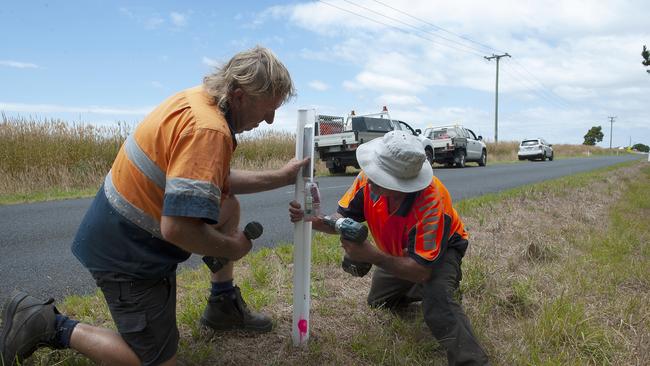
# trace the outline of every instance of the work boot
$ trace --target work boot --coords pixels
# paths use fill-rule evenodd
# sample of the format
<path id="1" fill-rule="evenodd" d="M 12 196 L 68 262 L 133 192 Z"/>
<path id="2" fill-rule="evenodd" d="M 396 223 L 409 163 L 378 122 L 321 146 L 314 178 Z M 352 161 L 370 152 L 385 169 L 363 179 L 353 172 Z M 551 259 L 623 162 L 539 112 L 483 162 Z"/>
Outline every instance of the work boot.
<path id="1" fill-rule="evenodd" d="M 41 300 L 19 291 L 14 291 L 10 299 L 5 306 L 2 327 L 0 334 L 0 348 L 1 360 L 5 366 L 15 365 L 32 355 L 37 348 L 44 346 L 59 348 L 55 342 L 56 328 L 56 316 L 59 312 L 53 304 L 54 300 L 50 299 L 46 301 Z"/>
<path id="2" fill-rule="evenodd" d="M 269 332 L 272 328 L 272 321 L 268 316 L 250 311 L 242 298 L 239 287 L 235 286 L 233 291 L 214 296 L 209 297 L 207 305 L 201 318 L 200 323 L 205 326 L 217 330 L 240 330 L 260 332 Z"/>

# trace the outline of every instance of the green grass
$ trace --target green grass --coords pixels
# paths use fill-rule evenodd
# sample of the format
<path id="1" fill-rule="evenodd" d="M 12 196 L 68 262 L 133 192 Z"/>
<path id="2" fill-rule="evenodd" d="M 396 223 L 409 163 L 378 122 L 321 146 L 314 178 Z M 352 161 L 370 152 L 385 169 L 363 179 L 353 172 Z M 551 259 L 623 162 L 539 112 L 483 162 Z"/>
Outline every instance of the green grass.
<path id="1" fill-rule="evenodd" d="M 526 359 L 535 364 L 602 364 L 610 364 L 613 351 L 613 346 L 604 328 L 588 317 L 583 303 L 572 298 L 561 297 L 561 298 L 545 303 L 540 313 L 524 333 L 525 340 L 528 346 L 525 354 L 521 355 L 522 361 Z"/>
<path id="2" fill-rule="evenodd" d="M 509 191 L 486 199 L 481 197 L 464 201 L 463 216 L 472 235 L 470 251 L 464 260 L 461 290 L 464 306 L 479 338 L 489 353 L 493 365 L 599 365 L 642 364 L 649 349 L 647 340 L 650 331 L 650 255 L 647 216 L 650 210 L 650 168 L 642 163 L 627 163 L 617 166 Z M 365 303 L 370 278 L 357 279 L 349 277 L 339 267 L 342 256 L 337 237 L 316 234 L 312 245 L 312 338 L 306 348 L 291 347 L 290 330 L 291 316 L 292 246 L 288 244 L 251 253 L 236 268 L 236 278 L 250 306 L 272 314 L 277 326 L 272 333 L 253 337 L 234 333 L 216 334 L 208 333 L 197 325 L 208 293 L 208 276 L 204 269 L 181 271 L 178 280 L 178 319 L 181 336 L 179 358 L 188 364 L 207 364 L 214 363 L 288 365 L 292 364 L 445 365 L 445 355 L 422 321 L 422 308 L 416 307 L 407 314 L 399 315 L 368 307 Z M 96 325 L 114 327 L 100 293 L 93 296 L 67 298 L 59 308 L 77 318 Z M 71 351 L 57 352 L 42 349 L 29 364 L 87 365 L 89 361 Z M 500 220 L 517 220 L 537 214 L 541 206 L 546 216 L 558 220 L 527 225 L 527 232 L 507 233 L 518 224 L 510 222 L 505 226 L 495 225 Z M 546 248 L 552 255 L 529 255 L 531 243 L 538 245 L 550 240 Z M 579 213 L 590 208 L 594 216 L 577 217 L 572 209 Z M 594 205 L 595 200 L 611 202 L 601 206 Z M 572 202 L 566 197 L 574 197 L 581 201 Z"/>

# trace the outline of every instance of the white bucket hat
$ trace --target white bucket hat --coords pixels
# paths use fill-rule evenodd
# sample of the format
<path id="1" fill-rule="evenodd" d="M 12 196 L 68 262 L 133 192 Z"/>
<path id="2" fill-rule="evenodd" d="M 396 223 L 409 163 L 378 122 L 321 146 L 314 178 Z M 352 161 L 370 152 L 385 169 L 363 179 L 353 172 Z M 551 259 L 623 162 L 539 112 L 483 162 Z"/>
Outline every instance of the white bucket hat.
<path id="1" fill-rule="evenodd" d="M 381 138 L 377 138 L 359 146 L 356 151 L 356 155 L 359 165 L 371 181 L 384 188 L 407 193 L 419 191 L 427 187 L 432 182 L 433 172 L 431 166 L 427 160 L 422 144 L 416 137 L 403 131 L 390 131 Z"/>

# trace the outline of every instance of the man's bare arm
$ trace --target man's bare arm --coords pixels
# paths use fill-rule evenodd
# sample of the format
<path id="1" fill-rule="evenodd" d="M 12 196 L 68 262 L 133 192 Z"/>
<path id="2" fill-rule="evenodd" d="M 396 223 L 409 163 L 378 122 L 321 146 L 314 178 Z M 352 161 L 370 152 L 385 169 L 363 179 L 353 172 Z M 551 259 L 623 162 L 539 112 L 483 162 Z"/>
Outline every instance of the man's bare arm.
<path id="1" fill-rule="evenodd" d="M 427 281 L 431 278 L 432 270 L 430 267 L 420 264 L 410 257 L 394 256 L 383 252 L 377 248 L 367 240 L 361 244 L 355 243 L 345 240 L 341 240 L 342 246 L 350 258 L 356 261 L 370 263 L 378 266 L 389 272 L 399 278 L 416 283 L 423 283 Z"/>
<path id="2" fill-rule="evenodd" d="M 230 193 L 235 194 L 243 194 L 254 193 L 271 190 L 295 183 L 296 177 L 302 166 L 309 166 L 309 158 L 300 161 L 293 159 L 281 168 L 276 170 L 256 171 L 237 170 L 235 169 L 231 170 L 229 178 L 230 188 Z"/>
<path id="3" fill-rule="evenodd" d="M 426 282 L 431 278 L 432 272 L 432 268 L 423 265 L 416 262 L 413 258 L 392 256 L 387 254 L 381 253 L 383 256 L 375 264 L 399 278 L 407 280 L 416 283 L 422 283 Z"/>
<path id="4" fill-rule="evenodd" d="M 224 257 L 229 259 L 236 260 L 242 257 L 248 253 L 252 247 L 252 243 L 246 238 L 242 232 L 237 232 L 232 236 L 228 236 L 218 231 L 200 219 L 187 217 L 169 216 L 162 216 L 161 223 L 161 231 L 164 239 L 169 242 L 189 252 L 204 255 L 219 257 Z"/>

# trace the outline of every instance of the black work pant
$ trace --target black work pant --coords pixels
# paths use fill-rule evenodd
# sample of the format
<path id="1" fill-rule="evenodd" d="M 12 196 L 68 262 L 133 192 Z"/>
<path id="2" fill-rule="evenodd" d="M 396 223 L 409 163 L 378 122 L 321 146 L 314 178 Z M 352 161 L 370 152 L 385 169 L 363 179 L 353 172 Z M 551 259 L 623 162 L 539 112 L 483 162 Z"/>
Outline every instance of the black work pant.
<path id="1" fill-rule="evenodd" d="M 446 348 L 449 365 L 487 365 L 488 361 L 486 354 L 478 342 L 473 332 L 471 325 L 460 304 L 454 297 L 462 277 L 461 266 L 462 256 L 460 252 L 453 248 L 449 248 L 434 269 L 431 279 L 426 283 L 418 284 L 398 278 L 380 268 L 376 268 L 373 275 L 371 288 L 368 297 L 368 305 L 375 307 L 384 307 L 390 309 L 394 309 L 407 303 L 421 300 L 425 322 L 439 343 Z"/>

